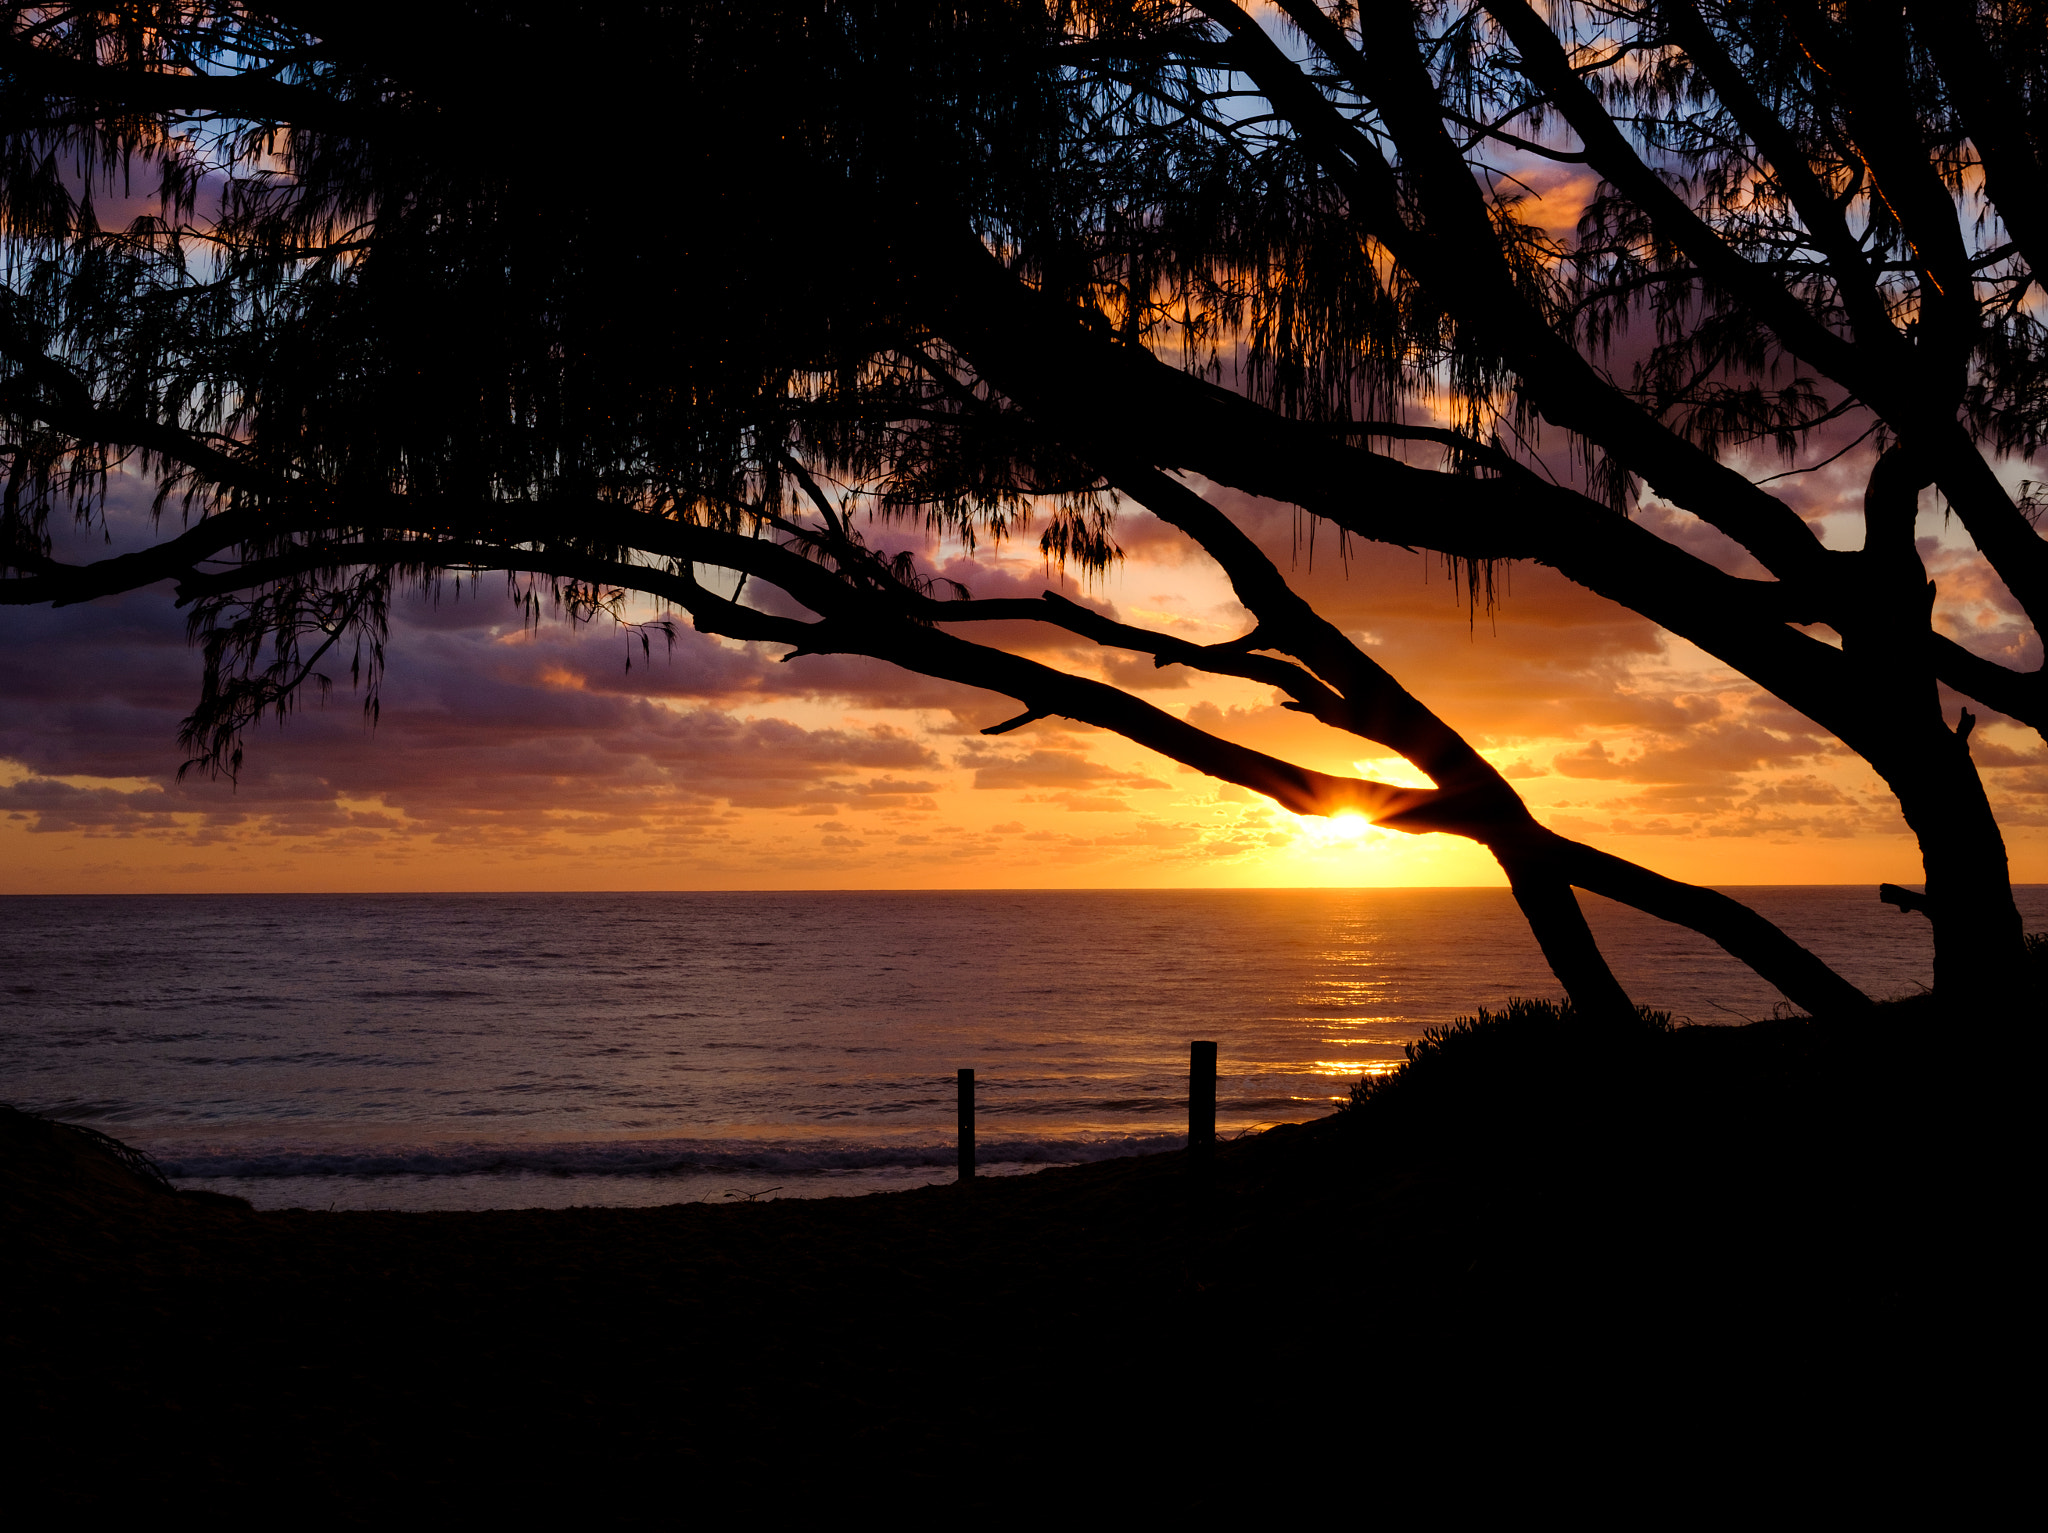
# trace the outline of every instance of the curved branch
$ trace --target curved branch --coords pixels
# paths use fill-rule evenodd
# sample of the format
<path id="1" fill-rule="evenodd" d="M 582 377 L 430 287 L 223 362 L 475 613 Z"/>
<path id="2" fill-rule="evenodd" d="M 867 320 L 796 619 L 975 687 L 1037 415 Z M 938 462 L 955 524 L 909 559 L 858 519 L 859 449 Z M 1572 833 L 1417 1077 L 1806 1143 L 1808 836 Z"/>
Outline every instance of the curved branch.
<path id="1" fill-rule="evenodd" d="M 1764 917 L 1720 891 L 1679 882 L 1607 853 L 1545 830 L 1540 855 L 1575 885 L 1708 937 L 1774 985 L 1795 1004 L 1816 1015 L 1835 1015 L 1869 1008 L 1870 998 Z"/>
<path id="2" fill-rule="evenodd" d="M 972 366 L 1041 423 L 1069 440 L 1140 442 L 1152 462 L 1188 470 L 1249 493 L 1302 506 L 1367 539 L 1477 559 L 1531 558 L 1554 567 L 1576 582 L 1647 617 L 1736 667 L 1846 739 L 1861 723 L 1848 706 L 1842 654 L 1786 624 L 1825 620 L 1847 568 L 1807 534 L 1813 578 L 1795 584 L 1739 580 L 1572 490 L 1542 484 L 1437 473 L 1331 440 L 1318 427 L 1284 418 L 1151 356 L 1093 336 L 1075 312 L 1022 286 L 973 236 L 949 230 L 898 252 L 917 299 Z"/>
<path id="3" fill-rule="evenodd" d="M 801 580 L 833 610 L 816 623 L 776 617 L 716 595 L 687 574 L 565 549 L 526 549 L 479 543 L 395 539 L 320 545 L 198 578 L 180 590 L 183 597 L 211 594 L 354 564 L 517 570 L 639 590 L 671 601 L 689 613 L 702 632 L 792 644 L 806 654 L 843 653 L 882 658 L 924 675 L 1005 693 L 1042 717 L 1057 715 L 1106 729 L 1216 778 L 1260 792 L 1298 815 L 1358 812 L 1376 823 L 1412 833 L 1471 831 L 1442 793 L 1323 773 L 1224 740 L 1108 685 L 933 630 L 824 575 L 832 590 Z M 688 528 L 702 537 L 701 561 L 746 571 L 805 598 L 781 577 L 825 572 L 769 542 Z"/>
<path id="4" fill-rule="evenodd" d="M 103 68 L 12 37 L 0 37 L 0 67 L 13 76 L 18 89 L 38 89 L 61 99 L 122 107 L 131 111 L 181 116 L 216 114 L 246 121 L 281 124 L 321 132 L 361 134 L 379 123 L 379 115 L 323 92 L 254 74 L 217 75 Z"/>
<path id="5" fill-rule="evenodd" d="M 1708 276 L 1763 317 L 1790 350 L 1846 386 L 1866 395 L 1867 371 L 1848 342 L 1824 326 L 1788 292 L 1756 270 L 1666 184 L 1628 142 L 1607 111 L 1573 70 L 1551 27 L 1523 0 L 1485 0 L 1485 8 L 1509 35 L 1531 80 L 1546 90 L 1587 149 L 1589 160 L 1605 179 L 1629 197 Z"/>
<path id="6" fill-rule="evenodd" d="M 2035 155 L 2024 118 L 2023 94 L 2000 67 L 1977 28 L 1975 10 L 1946 0 L 1906 0 L 1907 14 L 1932 55 L 1956 111 L 1960 114 L 1983 163 L 1986 192 L 2035 274 L 2048 274 L 2048 174 Z"/>
<path id="7" fill-rule="evenodd" d="M 181 603 L 350 567 L 508 569 L 643 591 L 677 604 L 703 632 L 790 645 L 796 652 L 867 654 L 928 675 L 1005 693 L 1026 706 L 1025 720 L 1058 715 L 1102 727 L 1199 771 L 1264 794 L 1297 814 L 1360 812 L 1381 825 L 1413 833 L 1449 832 L 1494 849 L 1568 989 L 1592 1012 L 1621 1004 L 1609 970 L 1593 963 L 1577 905 L 1564 909 L 1573 882 L 1704 931 L 1808 1009 L 1841 1008 L 1852 991 L 1760 918 L 1710 891 L 1696 890 L 1558 837 L 1535 823 L 1517 795 L 1472 748 L 1339 635 L 1360 663 L 1344 668 L 1324 649 L 1317 662 L 1341 681 L 1342 691 L 1300 667 L 1250 648 L 1287 635 L 1314 652 L 1323 620 L 1306 607 L 1241 531 L 1185 488 L 1167 482 L 1176 495 L 1145 488 L 1208 548 L 1222 547 L 1232 574 L 1282 626 L 1218 646 L 1200 646 L 1126 625 L 1064 600 L 939 602 L 912 592 L 859 587 L 777 543 L 595 503 L 579 507 L 582 526 L 611 546 L 656 552 L 682 567 L 660 568 L 557 543 L 519 547 L 486 538 L 380 537 L 305 543 L 220 570 L 196 571 L 191 554 L 224 546 L 240 516 L 215 517 L 147 556 L 129 555 L 88 567 L 79 584 L 108 590 L 119 575 L 146 584 L 182 563 Z M 1315 772 L 1218 738 L 1114 687 L 936 631 L 931 622 L 1041 619 L 1095 640 L 1275 685 L 1328 724 L 1381 741 L 1448 777 L 1446 788 L 1415 789 Z M 711 592 L 688 571 L 698 563 L 743 571 L 782 588 L 823 615 L 818 622 L 775 616 Z M 568 507 L 427 507 L 433 522 L 496 522 L 499 536 L 559 526 Z"/>
<path id="8" fill-rule="evenodd" d="M 1814 576 L 1822 549 L 1815 535 L 1787 507 L 1661 423 L 1614 387 L 1545 320 L 1513 282 L 1487 209 L 1462 155 L 1445 130 L 1437 91 L 1411 47 L 1410 11 L 1403 5 L 1382 5 L 1369 30 L 1392 43 L 1393 62 L 1388 68 L 1354 48 L 1336 60 L 1377 103 L 1402 150 L 1402 168 L 1414 185 L 1432 232 L 1413 230 L 1403 218 L 1394 174 L 1374 144 L 1345 119 L 1242 9 L 1228 0 L 1199 0 L 1200 8 L 1228 31 L 1234 63 L 1274 100 L 1352 202 L 1357 216 L 1431 295 L 1512 366 L 1546 419 L 1584 435 L 1648 481 L 1661 496 L 1693 512 L 1746 547 L 1767 567 L 1785 579 Z"/>

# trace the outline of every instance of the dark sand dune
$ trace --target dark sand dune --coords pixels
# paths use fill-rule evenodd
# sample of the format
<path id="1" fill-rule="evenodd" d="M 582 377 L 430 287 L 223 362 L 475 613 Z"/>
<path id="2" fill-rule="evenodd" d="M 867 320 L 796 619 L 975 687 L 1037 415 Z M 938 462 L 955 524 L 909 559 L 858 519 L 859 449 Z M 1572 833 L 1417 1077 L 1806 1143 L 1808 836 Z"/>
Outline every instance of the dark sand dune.
<path id="1" fill-rule="evenodd" d="M 1925 1024 L 1901 1017 L 1849 1031 L 1790 1023 L 1663 1034 L 1561 1080 L 1484 1050 L 1358 1115 L 1223 1145 L 1206 1177 L 1179 1154 L 873 1197 L 720 1207 L 445 1214 L 263 1213 L 170 1191 L 87 1134 L 2 1113 L 6 1371 L 18 1492 L 77 1511 L 138 1500 L 244 1514 L 362 1518 L 567 1507 L 601 1522 L 753 1510 L 781 1521 L 864 1505 L 929 1520 L 1006 1521 L 1027 1511 L 1210 1511 L 1239 1496 L 1286 1518 L 1501 1496 L 1529 1504 L 1680 1508 L 1765 1494 L 1831 1505 L 1970 1454 L 1951 1494 L 1976 1496 L 2021 1419 L 2003 1416 L 1984 1387 L 2033 1345 L 2012 1301 L 2029 1219 L 2006 1125 L 1886 1066 L 1887 1033 Z"/>

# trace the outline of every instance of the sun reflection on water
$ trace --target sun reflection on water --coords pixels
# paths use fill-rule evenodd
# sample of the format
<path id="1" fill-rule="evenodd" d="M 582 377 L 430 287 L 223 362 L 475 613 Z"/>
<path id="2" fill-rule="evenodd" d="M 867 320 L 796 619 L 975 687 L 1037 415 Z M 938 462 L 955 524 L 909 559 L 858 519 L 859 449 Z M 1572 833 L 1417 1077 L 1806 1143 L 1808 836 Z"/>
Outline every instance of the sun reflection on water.
<path id="1" fill-rule="evenodd" d="M 1406 1029 L 1409 1025 L 1408 1019 L 1398 1015 L 1375 1014 L 1371 1015 L 1309 1015 L 1300 1019 L 1304 1025 L 1333 1029 L 1354 1030 L 1377 1026 Z"/>

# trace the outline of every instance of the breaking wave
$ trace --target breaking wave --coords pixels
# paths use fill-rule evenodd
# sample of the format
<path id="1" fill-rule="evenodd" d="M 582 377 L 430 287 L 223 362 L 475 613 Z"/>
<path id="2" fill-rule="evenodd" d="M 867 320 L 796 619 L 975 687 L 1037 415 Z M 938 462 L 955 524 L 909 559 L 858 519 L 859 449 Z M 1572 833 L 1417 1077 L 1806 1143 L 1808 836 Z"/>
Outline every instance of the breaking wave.
<path id="1" fill-rule="evenodd" d="M 620 1142 L 520 1144 L 441 1144 L 428 1147 L 293 1147 L 178 1149 L 158 1152 L 155 1158 L 167 1176 L 176 1180 L 467 1176 L 640 1177 L 741 1171 L 795 1174 L 953 1166 L 957 1155 L 953 1143 L 790 1145 L 731 1141 L 637 1140 Z M 976 1145 L 978 1165 L 1070 1165 L 1184 1148 L 1186 1136 L 1162 1134 L 1103 1138 L 981 1138 Z"/>

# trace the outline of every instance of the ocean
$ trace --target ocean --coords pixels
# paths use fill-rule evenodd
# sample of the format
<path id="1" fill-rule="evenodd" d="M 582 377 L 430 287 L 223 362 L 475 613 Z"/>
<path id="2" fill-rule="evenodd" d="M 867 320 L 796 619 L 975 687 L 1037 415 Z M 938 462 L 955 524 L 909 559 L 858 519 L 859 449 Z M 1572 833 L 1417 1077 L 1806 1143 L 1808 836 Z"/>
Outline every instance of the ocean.
<path id="1" fill-rule="evenodd" d="M 987 1175 L 1173 1148 L 1184 1142 L 1188 1041 L 1218 1041 L 1220 1134 L 1329 1113 L 1362 1074 L 1392 1069 L 1422 1030 L 1514 996 L 1559 993 L 1504 889 L 1334 891 L 545 894 L 394 896 L 17 897 L 0 900 L 0 1101 L 100 1129 L 150 1152 L 178 1184 L 240 1194 L 261 1207 L 452 1209 L 651 1204 L 869 1192 L 953 1178 L 954 1071 L 977 1070 L 979 1162 Z M 1780 997 L 1702 938 L 1590 896 L 1588 916 L 1635 999 L 1706 1025 L 1769 1016 Z M 1732 889 L 1875 996 L 1904 994 L 1931 981 L 1929 932 L 1860 885 Z M 2029 929 L 2048 927 L 2048 885 L 2018 891 Z"/>

